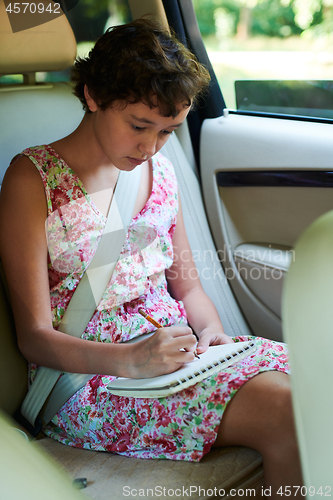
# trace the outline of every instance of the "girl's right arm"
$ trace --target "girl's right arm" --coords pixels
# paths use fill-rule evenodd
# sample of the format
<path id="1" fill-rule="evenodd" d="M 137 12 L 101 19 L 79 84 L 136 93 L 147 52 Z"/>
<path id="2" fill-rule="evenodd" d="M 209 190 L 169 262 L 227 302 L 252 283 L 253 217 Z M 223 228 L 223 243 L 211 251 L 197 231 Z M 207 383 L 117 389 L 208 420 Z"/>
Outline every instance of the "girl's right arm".
<path id="1" fill-rule="evenodd" d="M 193 357 L 192 352 L 183 352 L 178 349 L 185 348 L 192 350 L 193 336 L 190 329 L 176 328 L 160 329 L 157 334 L 138 343 L 130 344 L 118 344 L 91 342 L 67 335 L 53 329 L 52 324 L 47 264 L 47 243 L 45 233 L 45 222 L 47 215 L 47 207 L 44 189 L 39 173 L 27 157 L 20 157 L 8 168 L 3 182 L 0 199 L 0 253 L 3 262 L 10 293 L 19 347 L 22 353 L 29 361 L 63 371 L 82 373 L 97 373 L 136 378 L 154 376 L 174 371 Z"/>

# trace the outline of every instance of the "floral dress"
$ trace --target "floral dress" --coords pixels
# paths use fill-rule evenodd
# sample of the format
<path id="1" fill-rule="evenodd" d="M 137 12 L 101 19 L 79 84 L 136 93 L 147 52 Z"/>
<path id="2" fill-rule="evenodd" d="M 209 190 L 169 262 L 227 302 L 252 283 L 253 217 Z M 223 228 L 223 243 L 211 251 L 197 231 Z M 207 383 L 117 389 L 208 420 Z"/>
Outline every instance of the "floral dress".
<path id="1" fill-rule="evenodd" d="M 288 358 L 284 344 L 260 338 L 237 336 L 235 342 L 254 339 L 257 345 L 257 352 L 199 383 L 174 395 L 157 399 L 112 396 L 106 387 L 115 377 L 99 374 L 92 377 L 85 386 L 72 396 L 45 428 L 46 434 L 67 445 L 88 449 L 112 452 L 131 457 L 198 461 L 208 452 L 215 441 L 224 410 L 232 397 L 246 381 L 263 371 L 276 370 L 289 373 Z M 154 327 L 137 312 L 142 307 L 164 326 L 187 322 L 183 303 L 172 298 L 168 292 L 165 272 L 173 263 L 172 237 L 175 229 L 178 205 L 177 184 L 172 164 L 159 153 L 152 158 L 153 182 L 151 194 L 145 206 L 132 220 L 115 270 L 102 299 L 82 336 L 86 341 L 119 343 L 152 331 Z M 49 145 L 27 148 L 23 153 L 36 165 L 44 185 L 48 208 L 46 231 L 48 243 L 48 268 L 53 327 L 57 328 L 67 306 L 96 249 L 105 224 L 105 218 L 94 204 L 78 177 Z M 29 382 L 34 379 L 38 366 L 30 364 Z"/>

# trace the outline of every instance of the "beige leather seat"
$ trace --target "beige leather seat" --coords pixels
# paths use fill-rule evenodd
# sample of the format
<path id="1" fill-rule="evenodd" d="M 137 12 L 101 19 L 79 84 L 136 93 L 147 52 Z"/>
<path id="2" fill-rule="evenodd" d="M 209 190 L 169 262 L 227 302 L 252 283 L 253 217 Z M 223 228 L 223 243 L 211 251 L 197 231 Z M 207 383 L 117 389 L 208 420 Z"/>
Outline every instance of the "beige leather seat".
<path id="1" fill-rule="evenodd" d="M 0 493 L 0 497 L 4 500 L 17 500 L 21 499 L 30 500 L 60 500 L 82 500 L 85 498 L 81 493 L 75 489 L 68 476 L 62 471 L 60 467 L 55 465 L 53 460 L 37 445 L 28 442 L 23 435 L 14 428 L 6 415 L 0 412 L 0 468 L 1 472 Z"/>
<path id="2" fill-rule="evenodd" d="M 291 377 L 293 401 L 304 480 L 310 496 L 320 497 L 331 494 L 333 483 L 332 465 L 333 461 L 333 435 L 332 431 L 333 409 L 332 392 L 333 370 L 332 356 L 333 348 L 333 316 L 332 312 L 333 294 L 333 210 L 317 219 L 303 234 L 295 245 L 295 258 L 291 265 L 284 285 L 282 314 L 285 338 L 289 346 L 290 360 L 293 376 Z"/>
<path id="3" fill-rule="evenodd" d="M 191 499 L 211 498 L 215 487 L 216 499 L 231 491 L 232 498 L 238 498 L 235 489 L 256 488 L 260 490 L 263 480 L 262 460 L 260 454 L 248 448 L 232 447 L 212 451 L 199 463 L 183 463 L 168 461 L 147 461 L 126 458 L 110 454 L 69 448 L 47 438 L 39 440 L 38 445 L 52 455 L 72 477 L 88 477 L 87 495 L 97 499 L 122 498 L 130 492 L 139 494 L 139 488 L 165 488 L 178 494 L 184 487 L 186 497 L 191 488 Z M 0 148 L 1 152 L 0 175 L 1 180 L 12 157 L 28 146 L 50 142 L 62 137 L 75 128 L 83 114 L 80 103 L 71 93 L 71 88 L 67 83 L 43 84 L 35 85 L 31 76 L 25 78 L 26 84 L 0 86 Z M 216 304 L 228 335 L 249 333 L 220 268 L 205 216 L 198 181 L 175 135 L 170 140 L 163 151 L 174 163 L 179 181 L 186 225 L 192 249 L 195 254 L 197 266 L 205 288 Z M 4 9 L 3 0 L 0 0 L 0 46 L 7 48 L 0 53 L 0 74 L 27 73 L 33 76 L 35 71 L 64 69 L 71 65 L 75 54 L 75 42 L 70 28 L 64 16 L 48 23 L 46 30 L 44 25 L 13 34 Z M 1 380 L 9 380 L 8 385 L 2 384 L 0 395 L 0 407 L 11 416 L 21 402 L 26 390 L 26 363 L 17 349 L 14 326 L 3 280 L 0 286 L 0 323 L 1 339 L 0 362 Z"/>

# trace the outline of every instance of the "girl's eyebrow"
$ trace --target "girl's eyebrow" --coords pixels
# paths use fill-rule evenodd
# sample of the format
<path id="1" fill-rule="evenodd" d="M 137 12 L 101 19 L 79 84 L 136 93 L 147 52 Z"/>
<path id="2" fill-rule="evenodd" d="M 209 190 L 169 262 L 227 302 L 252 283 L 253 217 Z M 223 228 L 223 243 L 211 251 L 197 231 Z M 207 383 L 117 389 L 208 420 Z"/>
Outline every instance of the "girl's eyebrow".
<path id="1" fill-rule="evenodd" d="M 148 124 L 155 125 L 156 127 L 156 123 L 152 121 L 145 118 L 141 118 L 136 116 L 132 114 L 131 113 L 130 117 L 135 120 L 139 122 Z M 182 121 L 181 123 L 171 125 L 165 128 L 169 128 L 169 127 L 173 128 L 177 128 L 181 126 L 182 125 Z"/>

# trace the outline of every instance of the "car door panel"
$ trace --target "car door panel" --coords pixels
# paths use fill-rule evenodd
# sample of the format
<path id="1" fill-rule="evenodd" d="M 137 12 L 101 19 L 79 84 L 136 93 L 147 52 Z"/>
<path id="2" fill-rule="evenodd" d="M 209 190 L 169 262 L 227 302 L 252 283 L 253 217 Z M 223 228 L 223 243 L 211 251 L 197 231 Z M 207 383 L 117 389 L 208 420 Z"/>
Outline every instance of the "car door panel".
<path id="1" fill-rule="evenodd" d="M 333 182 L 332 177 L 333 129 L 331 124 L 315 122 L 224 113 L 223 117 L 205 120 L 201 132 L 201 171 L 204 197 L 207 213 L 219 256 L 236 297 L 254 334 L 281 340 L 281 295 L 284 276 L 291 260 L 295 258 L 293 247 L 300 234 L 317 217 L 333 208 Z"/>
<path id="2" fill-rule="evenodd" d="M 291 262 L 295 258 L 293 250 L 281 246 L 277 247 L 253 244 L 242 244 L 237 246 L 233 253 L 236 266 L 240 276 L 246 284 L 251 292 L 279 317 L 281 317 L 281 300 L 283 280 Z"/>

